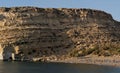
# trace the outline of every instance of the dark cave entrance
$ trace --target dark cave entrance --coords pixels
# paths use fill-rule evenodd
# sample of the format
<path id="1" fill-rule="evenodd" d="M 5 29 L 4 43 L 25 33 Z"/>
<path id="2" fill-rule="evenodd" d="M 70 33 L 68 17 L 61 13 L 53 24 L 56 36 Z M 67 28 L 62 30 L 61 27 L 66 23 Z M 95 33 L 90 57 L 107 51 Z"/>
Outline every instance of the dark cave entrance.
<path id="1" fill-rule="evenodd" d="M 3 52 L 3 60 L 5 61 L 14 60 L 14 53 L 15 51 L 13 46 L 12 45 L 8 45 L 4 47 Z"/>

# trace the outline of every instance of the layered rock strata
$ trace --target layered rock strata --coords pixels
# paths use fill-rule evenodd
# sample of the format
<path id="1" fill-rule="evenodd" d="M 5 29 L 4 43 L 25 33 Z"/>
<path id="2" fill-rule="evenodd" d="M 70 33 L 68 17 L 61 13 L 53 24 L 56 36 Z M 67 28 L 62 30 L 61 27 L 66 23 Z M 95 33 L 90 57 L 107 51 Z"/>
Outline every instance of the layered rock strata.
<path id="1" fill-rule="evenodd" d="M 27 7 L 13 7 L 11 8 L 0 8 L 0 58 L 3 59 L 21 59 L 19 60 L 38 58 L 44 58 L 46 57 L 51 58 L 51 56 L 55 56 L 59 59 L 67 56 L 69 57 L 74 56 L 83 56 L 91 54 L 100 55 L 106 55 L 106 56 L 119 54 L 120 50 L 120 24 L 119 22 L 114 20 L 111 15 L 103 11 L 87 9 L 75 9 L 57 8 L 59 9 L 53 8 L 47 8 Z"/>

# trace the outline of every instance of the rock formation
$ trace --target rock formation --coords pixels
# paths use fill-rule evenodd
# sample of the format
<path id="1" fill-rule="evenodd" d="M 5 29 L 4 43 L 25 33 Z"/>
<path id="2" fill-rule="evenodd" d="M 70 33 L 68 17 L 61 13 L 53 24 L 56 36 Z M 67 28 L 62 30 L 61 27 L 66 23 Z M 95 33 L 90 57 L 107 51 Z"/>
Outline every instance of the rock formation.
<path id="1" fill-rule="evenodd" d="M 0 8 L 0 57 L 2 57 L 6 59 L 12 58 L 12 54 L 14 54 L 16 60 L 17 59 L 26 59 L 41 58 L 54 56 L 58 58 L 67 57 L 75 56 L 76 57 L 83 56 L 91 54 L 99 55 L 103 55 L 107 56 L 119 54 L 120 52 L 120 22 L 114 20 L 111 15 L 103 11 L 87 9 L 75 9 L 57 8 L 59 9 L 53 8 L 47 8 L 27 7 L 13 7 L 11 8 Z"/>

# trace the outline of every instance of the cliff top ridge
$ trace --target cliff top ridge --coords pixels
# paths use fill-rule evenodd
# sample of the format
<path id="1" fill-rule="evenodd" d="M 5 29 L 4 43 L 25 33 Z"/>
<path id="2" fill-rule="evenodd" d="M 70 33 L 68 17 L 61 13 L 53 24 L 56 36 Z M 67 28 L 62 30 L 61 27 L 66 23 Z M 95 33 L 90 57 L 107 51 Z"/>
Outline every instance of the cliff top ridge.
<path id="1" fill-rule="evenodd" d="M 45 8 L 31 7 L 27 6 L 29 7 L 14 7 L 8 8 L 2 7 L 0 8 L 0 12 L 4 12 L 17 13 L 26 13 L 26 12 L 30 13 L 34 12 L 33 13 L 37 12 L 35 13 L 48 13 L 57 15 L 61 16 L 65 17 L 63 16 L 68 17 L 78 17 L 83 18 L 81 17 L 90 18 L 88 17 L 93 18 L 97 18 L 102 19 L 102 18 L 110 20 L 113 20 L 112 16 L 110 14 L 103 11 L 90 9 L 80 8 L 82 9 L 72 8 Z"/>

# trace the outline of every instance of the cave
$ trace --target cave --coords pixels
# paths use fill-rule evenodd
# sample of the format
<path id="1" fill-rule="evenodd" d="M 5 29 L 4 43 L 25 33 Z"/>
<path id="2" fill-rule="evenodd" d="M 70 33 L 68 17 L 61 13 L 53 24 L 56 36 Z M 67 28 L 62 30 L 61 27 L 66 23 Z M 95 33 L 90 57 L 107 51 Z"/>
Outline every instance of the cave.
<path id="1" fill-rule="evenodd" d="M 12 45 L 8 45 L 4 47 L 3 50 L 3 54 L 2 52 L 3 56 L 3 60 L 5 61 L 9 61 L 14 60 L 14 55 L 15 51 L 13 46 Z"/>

